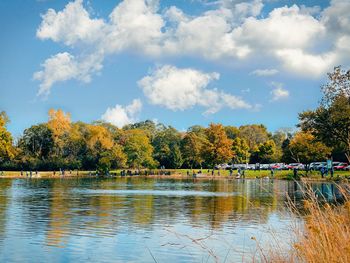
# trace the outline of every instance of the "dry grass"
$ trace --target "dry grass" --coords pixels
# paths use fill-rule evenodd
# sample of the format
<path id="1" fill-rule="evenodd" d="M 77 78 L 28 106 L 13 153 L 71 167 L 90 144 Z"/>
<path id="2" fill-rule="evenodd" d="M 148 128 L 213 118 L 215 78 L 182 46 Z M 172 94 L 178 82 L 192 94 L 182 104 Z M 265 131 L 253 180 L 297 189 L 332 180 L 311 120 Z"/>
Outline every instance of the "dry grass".
<path id="1" fill-rule="evenodd" d="M 302 216 L 291 201 L 289 208 L 298 215 L 304 217 L 304 223 L 300 225 L 296 223 L 294 228 L 291 229 L 292 235 L 295 235 L 295 241 L 292 245 L 290 251 L 282 251 L 278 249 L 271 249 L 267 252 L 261 250 L 260 257 L 262 262 L 287 262 L 334 263 L 350 262 L 350 201 L 349 186 L 338 187 L 344 199 L 340 203 L 330 204 L 325 202 L 325 198 L 319 197 L 309 186 L 305 192 L 305 199 L 303 207 L 304 209 Z"/>

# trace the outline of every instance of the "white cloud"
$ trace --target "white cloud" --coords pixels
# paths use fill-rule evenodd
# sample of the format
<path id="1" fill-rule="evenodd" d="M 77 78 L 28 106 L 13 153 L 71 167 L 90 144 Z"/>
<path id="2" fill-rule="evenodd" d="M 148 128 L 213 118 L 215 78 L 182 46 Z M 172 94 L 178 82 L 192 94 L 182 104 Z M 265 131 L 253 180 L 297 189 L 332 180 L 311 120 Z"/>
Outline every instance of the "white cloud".
<path id="1" fill-rule="evenodd" d="M 105 25 L 104 21 L 101 19 L 90 19 L 89 14 L 84 8 L 82 4 L 83 0 L 77 0 L 74 2 L 68 3 L 62 11 L 57 12 L 50 8 L 42 17 L 42 21 L 37 31 L 37 37 L 43 40 L 48 39 L 58 42 L 62 42 L 68 45 L 73 45 L 79 42 L 86 44 L 95 42 L 103 37 L 103 32 Z"/>
<path id="2" fill-rule="evenodd" d="M 272 97 L 271 101 L 277 101 L 279 100 L 288 98 L 290 94 L 289 95 L 289 91 L 284 88 L 282 83 L 274 82 L 273 82 L 270 84 L 274 87 L 273 89 L 270 93 Z"/>
<path id="3" fill-rule="evenodd" d="M 334 33 L 342 35 L 346 34 L 349 35 L 350 33 L 350 15 L 349 17 L 350 9 L 350 1 L 346 0 L 332 0 L 330 6 L 328 7 L 322 12 L 321 21 L 328 29 L 331 33 Z"/>
<path id="4" fill-rule="evenodd" d="M 319 6 L 284 6 L 272 9 L 267 15 L 261 16 L 263 0 L 240 1 L 222 0 L 211 2 L 210 9 L 198 15 L 190 15 L 175 6 L 160 10 L 158 0 L 124 0 L 117 5 L 106 19 L 94 18 L 83 5 L 83 0 L 77 0 L 70 3 L 61 12 L 50 9 L 42 17 L 42 21 L 37 31 L 37 38 L 63 43 L 76 51 L 77 56 L 65 63 L 72 73 L 61 77 L 51 78 L 46 74 L 41 72 L 46 71 L 45 64 L 51 63 L 54 72 L 54 63 L 49 59 L 43 64 L 44 70 L 33 76 L 41 82 L 41 89 L 48 91 L 57 82 L 69 79 L 84 80 L 100 70 L 105 57 L 126 50 L 153 57 L 180 56 L 194 56 L 211 60 L 229 63 L 249 62 L 253 60 L 260 61 L 262 67 L 277 68 L 298 75 L 317 77 L 332 69 L 334 65 L 349 63 L 349 52 L 346 43 L 350 36 L 349 22 L 350 0 L 332 0 L 329 6 L 321 11 Z M 93 56 L 99 66 L 87 65 Z M 60 71 L 59 66 L 58 62 L 55 67 Z"/>
<path id="5" fill-rule="evenodd" d="M 161 30 L 165 23 L 161 15 L 156 13 L 158 6 L 157 1 L 131 0 L 125 0 L 115 7 L 109 17 L 110 19 L 110 23 L 105 25 L 108 26 L 108 32 L 102 41 L 103 48 L 112 53 L 121 49 L 128 49 L 141 52 L 152 55 L 157 55 L 159 52 L 159 45 L 163 35 Z"/>
<path id="6" fill-rule="evenodd" d="M 276 51 L 276 55 L 280 58 L 282 62 L 284 67 L 291 72 L 297 73 L 297 74 L 306 76 L 317 77 L 321 75 L 332 67 L 337 61 L 335 52 L 330 52 L 322 54 L 318 54 L 316 55 L 305 52 L 300 49 L 284 49 Z"/>
<path id="7" fill-rule="evenodd" d="M 276 75 L 279 71 L 275 69 L 257 69 L 251 72 L 252 75 L 261 76 L 269 76 Z"/>
<path id="8" fill-rule="evenodd" d="M 324 26 L 315 18 L 308 14 L 302 13 L 300 8 L 294 4 L 292 7 L 286 7 L 276 8 L 270 12 L 268 17 L 260 19 L 252 17 L 246 19 L 242 26 L 235 29 L 233 33 L 235 38 L 255 48 L 271 50 L 285 48 L 306 48 L 313 44 L 314 40 L 324 33 Z"/>
<path id="9" fill-rule="evenodd" d="M 34 73 L 33 78 L 37 80 L 41 81 L 40 87 L 37 95 L 42 95 L 46 96 L 50 93 L 50 89 L 53 84 L 57 82 L 60 82 L 72 79 L 76 79 L 85 82 L 89 82 L 91 79 L 91 74 L 98 71 L 102 68 L 101 60 L 102 58 L 96 54 L 85 57 L 80 60 L 76 58 L 72 55 L 66 52 L 62 53 L 59 53 L 49 58 L 42 64 L 43 70 Z"/>
<path id="10" fill-rule="evenodd" d="M 209 114 L 215 113 L 225 106 L 234 109 L 243 108 L 248 109 L 252 107 L 252 106 L 240 98 L 223 92 L 216 89 L 209 89 L 208 86 L 211 81 L 219 79 L 219 74 L 215 72 L 210 73 L 206 73 L 190 68 L 181 69 L 170 65 L 166 65 L 156 69 L 149 75 L 141 79 L 138 83 L 151 104 L 163 106 L 174 111 L 181 110 L 185 110 L 197 105 L 205 107 L 207 109 L 204 113 Z"/>
<path id="11" fill-rule="evenodd" d="M 134 99 L 131 104 L 128 105 L 124 107 L 120 105 L 117 104 L 116 106 L 111 108 L 107 108 L 106 112 L 101 116 L 102 120 L 103 120 L 112 124 L 120 128 L 121 128 L 126 125 L 129 124 L 136 122 L 138 113 L 141 111 L 142 105 L 141 101 L 138 99 Z"/>

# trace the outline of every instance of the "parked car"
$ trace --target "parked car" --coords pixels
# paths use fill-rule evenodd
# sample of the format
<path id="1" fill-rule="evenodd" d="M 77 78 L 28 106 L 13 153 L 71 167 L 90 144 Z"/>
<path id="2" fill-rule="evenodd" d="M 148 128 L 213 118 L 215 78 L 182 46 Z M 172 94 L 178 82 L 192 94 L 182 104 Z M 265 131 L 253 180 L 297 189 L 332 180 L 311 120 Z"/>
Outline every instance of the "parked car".
<path id="1" fill-rule="evenodd" d="M 346 163 L 340 163 L 336 165 L 333 164 L 334 170 L 344 170 L 347 166 L 348 168 L 348 164 Z"/>
<path id="2" fill-rule="evenodd" d="M 335 161 L 332 163 L 334 167 L 335 166 L 336 166 L 342 162 Z"/>
<path id="3" fill-rule="evenodd" d="M 275 164 L 271 164 L 270 167 L 271 169 L 282 170 L 283 169 L 285 165 L 282 163 L 273 163 Z"/>
<path id="4" fill-rule="evenodd" d="M 350 165 L 349 165 L 342 170 L 344 170 L 349 171 L 350 169 Z"/>
<path id="5" fill-rule="evenodd" d="M 312 170 L 319 170 L 323 167 L 326 167 L 326 162 L 312 162 L 311 164 L 310 162 L 309 169 Z"/>
<path id="6" fill-rule="evenodd" d="M 325 162 L 321 162 L 317 167 L 316 165 L 316 170 L 320 171 L 322 168 L 327 168 L 327 163 Z"/>
<path id="7" fill-rule="evenodd" d="M 295 170 L 293 169 L 302 170 L 305 168 L 305 165 L 301 163 L 291 163 L 285 166 L 288 168 L 286 169 Z"/>
<path id="8" fill-rule="evenodd" d="M 224 163 L 225 164 L 220 164 L 215 166 L 216 169 L 223 169 L 230 168 L 230 166 L 228 164 Z"/>
<path id="9" fill-rule="evenodd" d="M 270 168 L 270 164 L 260 164 L 260 169 L 263 170 L 268 170 Z"/>

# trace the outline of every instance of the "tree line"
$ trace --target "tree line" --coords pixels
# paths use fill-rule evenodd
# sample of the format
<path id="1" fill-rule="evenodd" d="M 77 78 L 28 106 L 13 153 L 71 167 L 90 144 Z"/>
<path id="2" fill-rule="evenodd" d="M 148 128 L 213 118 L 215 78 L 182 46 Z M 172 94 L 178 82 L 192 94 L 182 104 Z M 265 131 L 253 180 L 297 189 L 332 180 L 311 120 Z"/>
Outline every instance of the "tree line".
<path id="1" fill-rule="evenodd" d="M 346 71 L 339 67 L 335 67 L 333 72 L 328 74 L 328 82 L 321 88 L 323 96 L 317 109 L 303 112 L 299 114 L 298 130 L 294 132 L 290 129 L 281 129 L 271 134 L 263 124 L 245 125 L 238 127 L 212 123 L 207 127 L 196 125 L 189 128 L 186 132 L 178 131 L 173 127 L 148 120 L 125 126 L 121 129 L 106 122 L 98 121 L 92 123 L 72 122 L 70 114 L 59 110 L 51 109 L 48 114 L 48 122 L 36 124 L 24 130 L 23 134 L 15 142 L 7 127 L 9 119 L 5 112 L 0 112 L 0 169 L 17 170 L 34 169 L 38 170 L 81 169 L 87 170 L 94 169 L 106 170 L 120 168 L 132 168 L 136 169 L 147 168 L 213 168 L 216 164 L 227 163 L 252 163 L 299 162 L 308 163 L 312 161 L 322 161 L 331 156 L 340 160 L 350 161 L 350 70 Z"/>

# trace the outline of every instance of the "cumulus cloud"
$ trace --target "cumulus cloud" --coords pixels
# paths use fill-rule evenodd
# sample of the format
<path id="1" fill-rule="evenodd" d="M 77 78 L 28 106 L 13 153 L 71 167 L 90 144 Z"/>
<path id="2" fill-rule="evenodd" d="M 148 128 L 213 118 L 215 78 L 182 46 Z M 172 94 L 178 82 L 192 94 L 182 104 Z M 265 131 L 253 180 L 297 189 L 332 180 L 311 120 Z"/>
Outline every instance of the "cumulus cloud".
<path id="1" fill-rule="evenodd" d="M 137 121 L 137 116 L 141 110 L 142 108 L 142 104 L 140 100 L 138 99 L 134 99 L 131 104 L 128 105 L 124 107 L 118 104 L 115 107 L 107 108 L 106 112 L 101 116 L 101 119 L 114 125 L 120 128 L 121 128 L 126 125 L 129 124 L 133 123 Z"/>
<path id="2" fill-rule="evenodd" d="M 206 108 L 205 114 L 212 114 L 217 112 L 223 107 L 228 107 L 232 109 L 238 109 L 240 108 L 249 109 L 253 107 L 251 105 L 240 98 L 216 89 L 209 89 L 208 86 L 210 82 L 219 79 L 220 75 L 216 72 L 206 73 L 190 68 L 181 69 L 170 65 L 165 65 L 154 70 L 150 75 L 146 76 L 139 81 L 138 84 L 151 104 L 162 106 L 174 111 L 180 110 L 183 111 L 197 105 L 202 106 Z"/>
<path id="3" fill-rule="evenodd" d="M 49 57 L 43 64 L 43 70 L 35 74 L 34 78 L 41 81 L 40 90 L 44 89 L 48 92 L 54 83 L 68 79 L 86 80 L 101 69 L 104 57 L 128 50 L 129 51 L 157 58 L 167 56 L 192 56 L 220 62 L 239 63 L 257 58 L 264 63 L 268 61 L 273 64 L 268 67 L 278 68 L 297 75 L 318 77 L 336 65 L 349 62 L 349 50 L 347 42 L 350 36 L 349 22 L 350 0 L 332 0 L 327 8 L 300 6 L 296 5 L 277 7 L 262 17 L 263 0 L 240 1 L 220 0 L 209 6 L 208 10 L 196 15 L 187 14 L 176 6 L 170 6 L 160 11 L 158 0 L 124 0 L 118 3 L 106 19 L 94 18 L 85 8 L 82 0 L 75 0 L 60 11 L 50 9 L 42 17 L 42 21 L 37 30 L 37 38 L 62 43 L 75 51 L 76 57 L 67 59 L 64 65 L 70 69 L 60 77 L 50 78 L 46 73 L 49 64 L 55 65 Z M 91 58 L 95 58 L 97 66 L 93 65 Z M 60 62 L 55 64 L 59 72 Z M 53 57 L 60 57 L 61 52 Z"/>
<path id="4" fill-rule="evenodd" d="M 272 87 L 273 85 L 273 89 L 270 93 L 272 97 L 271 101 L 277 101 L 279 100 L 288 98 L 290 94 L 289 95 L 289 91 L 284 88 L 282 83 L 274 82 L 271 83 Z"/>
<path id="5" fill-rule="evenodd" d="M 65 52 L 63 53 L 59 53 L 49 58 L 42 64 L 43 70 L 34 73 L 33 78 L 37 80 L 41 81 L 40 87 L 37 95 L 42 95 L 46 96 L 50 93 L 50 89 L 53 84 L 57 82 L 60 82 L 72 79 L 76 79 L 85 82 L 90 82 L 91 78 L 91 74 L 98 71 L 102 68 L 101 60 L 102 58 L 97 54 L 93 54 L 82 59 L 78 59 L 69 53 Z"/>
<path id="6" fill-rule="evenodd" d="M 57 42 L 62 42 L 68 45 L 73 45 L 79 42 L 86 43 L 91 43 L 103 37 L 102 32 L 105 25 L 104 21 L 101 19 L 91 19 L 88 12 L 84 8 L 82 4 L 84 0 L 77 0 L 74 2 L 68 3 L 62 11 L 57 12 L 51 8 L 42 17 L 42 21 L 37 31 L 37 37 L 44 40 L 46 39 L 50 39 Z"/>
<path id="7" fill-rule="evenodd" d="M 271 76 L 277 74 L 279 71 L 275 69 L 257 69 L 253 71 L 252 70 L 251 75 L 262 76 Z"/>

